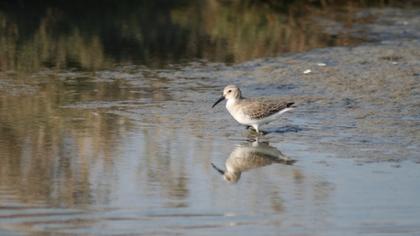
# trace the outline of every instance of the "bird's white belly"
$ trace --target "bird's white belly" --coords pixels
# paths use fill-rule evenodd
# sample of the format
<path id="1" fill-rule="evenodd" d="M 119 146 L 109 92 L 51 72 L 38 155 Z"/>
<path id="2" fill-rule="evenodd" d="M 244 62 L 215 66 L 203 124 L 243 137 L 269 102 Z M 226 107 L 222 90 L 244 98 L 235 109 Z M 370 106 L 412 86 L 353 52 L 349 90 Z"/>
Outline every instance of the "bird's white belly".
<path id="1" fill-rule="evenodd" d="M 229 112 L 234 119 L 241 124 L 246 125 L 251 125 L 255 123 L 250 117 L 242 112 L 242 110 L 232 104 L 229 104 L 229 100 L 228 103 L 227 102 L 226 107 Z"/>
<path id="2" fill-rule="evenodd" d="M 239 112 L 234 113 L 230 112 L 230 113 L 235 120 L 242 124 L 246 125 L 250 125 L 254 123 L 253 120 L 250 119 L 249 116 L 246 115 L 239 111 Z"/>

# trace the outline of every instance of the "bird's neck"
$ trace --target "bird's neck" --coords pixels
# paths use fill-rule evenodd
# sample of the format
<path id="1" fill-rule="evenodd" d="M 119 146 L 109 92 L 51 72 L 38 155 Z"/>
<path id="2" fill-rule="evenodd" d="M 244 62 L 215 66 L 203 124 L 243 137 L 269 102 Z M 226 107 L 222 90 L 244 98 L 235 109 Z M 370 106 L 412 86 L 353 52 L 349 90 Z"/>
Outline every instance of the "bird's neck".
<path id="1" fill-rule="evenodd" d="M 227 108 L 232 106 L 233 105 L 237 104 L 242 98 L 238 97 L 240 98 L 232 98 L 227 100 L 226 106 Z"/>

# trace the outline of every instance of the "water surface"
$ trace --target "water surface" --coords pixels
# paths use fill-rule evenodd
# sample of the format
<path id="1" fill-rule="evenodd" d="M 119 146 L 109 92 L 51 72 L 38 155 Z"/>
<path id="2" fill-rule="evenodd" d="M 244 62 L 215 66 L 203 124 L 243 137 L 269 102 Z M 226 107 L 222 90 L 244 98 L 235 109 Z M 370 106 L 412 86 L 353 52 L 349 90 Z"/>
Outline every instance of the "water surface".
<path id="1" fill-rule="evenodd" d="M 279 235 L 418 235 L 420 231 L 419 177 L 420 127 L 419 105 L 420 97 L 419 11 L 390 8 L 359 9 L 356 3 L 354 15 L 349 13 L 349 19 L 365 19 L 346 29 L 336 17 L 328 17 L 321 34 L 310 38 L 318 44 L 305 44 L 299 49 L 287 46 L 286 52 L 343 44 L 337 41 L 320 45 L 335 32 L 347 32 L 346 38 L 356 46 L 327 48 L 269 58 L 254 59 L 270 54 L 255 54 L 240 48 L 238 55 L 228 46 L 219 51 L 202 46 L 203 54 L 196 54 L 181 47 L 181 57 L 162 56 L 151 47 L 135 47 L 153 54 L 132 53 L 117 44 L 103 42 L 100 35 L 110 33 L 106 29 L 86 30 L 96 25 L 85 24 L 63 13 L 60 4 L 52 6 L 43 19 L 35 18 L 33 32 L 28 32 L 19 19 L 21 7 L 8 2 L 3 8 L 18 7 L 16 11 L 2 11 L 3 23 L 12 35 L 17 36 L 10 24 L 20 29 L 19 40 L 14 42 L 6 32 L 0 35 L 9 45 L 3 46 L 0 77 L 0 235 Z M 210 109 L 224 86 L 231 83 L 240 84 L 245 96 L 289 97 L 299 105 L 297 109 L 263 129 L 269 133 L 260 139 L 259 149 L 237 149 L 251 146 L 253 134 L 230 118 L 222 105 Z M 212 17 L 210 13 L 231 14 L 217 1 L 214 11 L 197 13 L 195 4 L 176 5 L 155 14 L 163 14 L 154 24 L 167 24 L 175 19 L 188 25 L 180 11 Z M 233 159 L 243 164 L 240 178 L 228 182 L 212 167 L 211 162 L 223 171 Z M 227 5 L 241 9 L 239 19 L 254 19 L 244 30 L 260 23 L 260 6 Z M 268 163 L 266 153 L 277 153 L 297 161 L 292 165 Z M 193 37 L 199 25 L 184 35 L 178 33 L 173 42 L 185 43 L 185 38 Z M 229 32 L 221 23 L 204 29 L 205 33 Z M 58 22 L 50 19 L 60 19 L 59 29 L 53 34 L 41 30 Z M 128 25 L 127 34 L 139 35 L 139 42 L 154 42 L 144 37 Z M 46 45 L 64 49 L 40 54 L 36 51 Z M 179 55 L 168 46 L 162 48 L 163 55 Z M 66 17 L 75 25 L 62 32 Z M 127 12 L 128 17 L 146 9 L 139 7 Z M 143 22 L 135 18 L 119 16 L 126 22 Z M 296 37 L 294 27 L 285 26 L 285 31 Z M 226 46 L 240 42 L 218 35 L 227 41 Z M 285 23 L 274 18 L 273 22 L 261 28 Z M 360 38 L 375 43 L 358 45 Z M 331 8 L 318 6 L 321 15 Z M 285 17 L 277 9 L 273 17 Z M 268 49 L 271 54 L 284 52 Z M 156 34 L 159 39 L 172 38 Z M 113 52 L 111 45 L 121 49 Z M 114 37 L 126 37 L 121 32 Z M 97 41 L 86 40 L 96 36 Z"/>
<path id="2" fill-rule="evenodd" d="M 0 55 L 1 61 L 0 66 L 1 70 L 36 71 L 46 67 L 55 69 L 72 68 L 79 70 L 92 70 L 112 68 L 116 64 L 133 64 L 161 68 L 173 64 L 200 60 L 216 62 L 236 63 L 258 58 L 276 55 L 289 52 L 301 52 L 313 48 L 341 45 L 353 45 L 367 40 L 362 30 L 357 36 L 343 31 L 326 31 L 325 24 L 341 25 L 348 30 L 355 24 L 372 21 L 372 16 L 355 17 L 355 12 L 368 5 L 362 1 L 352 1 L 345 4 L 287 1 L 285 3 L 244 1 L 171 1 L 159 0 L 157 1 L 92 2 L 80 1 L 43 1 L 39 2 L 27 1 L 5 1 L 0 4 L 0 26 L 1 36 Z M 373 6 L 384 7 L 383 1 L 374 1 Z"/>

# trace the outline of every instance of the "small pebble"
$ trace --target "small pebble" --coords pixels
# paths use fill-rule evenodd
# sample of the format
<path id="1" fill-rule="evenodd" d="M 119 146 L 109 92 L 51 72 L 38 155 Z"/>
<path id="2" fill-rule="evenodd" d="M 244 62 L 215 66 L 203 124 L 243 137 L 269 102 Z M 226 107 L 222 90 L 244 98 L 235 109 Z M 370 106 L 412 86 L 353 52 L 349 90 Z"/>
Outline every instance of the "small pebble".
<path id="1" fill-rule="evenodd" d="M 326 66 L 326 64 L 324 63 L 317 63 L 318 66 Z"/>
<path id="2" fill-rule="evenodd" d="M 312 70 L 308 69 L 303 72 L 304 74 L 308 74 L 312 72 L 310 71 Z"/>

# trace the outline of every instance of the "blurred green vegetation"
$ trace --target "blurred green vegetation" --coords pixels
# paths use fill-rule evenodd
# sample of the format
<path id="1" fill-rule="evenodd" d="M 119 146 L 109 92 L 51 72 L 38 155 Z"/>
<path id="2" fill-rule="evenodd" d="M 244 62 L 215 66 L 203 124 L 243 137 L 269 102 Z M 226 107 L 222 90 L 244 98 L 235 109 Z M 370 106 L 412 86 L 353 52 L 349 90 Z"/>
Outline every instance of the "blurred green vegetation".
<path id="1" fill-rule="evenodd" d="M 234 63 L 260 57 L 277 55 L 281 53 L 302 51 L 319 47 L 354 44 L 362 40 L 344 34 L 338 35 L 328 35 L 316 21 L 317 17 L 325 17 L 344 22 L 349 27 L 354 19 L 353 13 L 363 7 L 371 6 L 398 5 L 400 1 L 365 1 L 361 0 L 345 1 L 331 1 L 325 0 L 317 1 L 301 0 L 277 1 L 269 0 L 215 1 L 211 0 L 199 1 L 167 1 L 163 0 L 153 1 L 23 1 L 1 1 L 0 6 L 0 71 L 37 71 L 44 67 L 59 69 L 74 68 L 84 70 L 95 70 L 105 68 L 115 64 L 142 64 L 150 66 L 164 66 L 171 63 L 178 63 L 198 59 L 222 62 Z"/>

